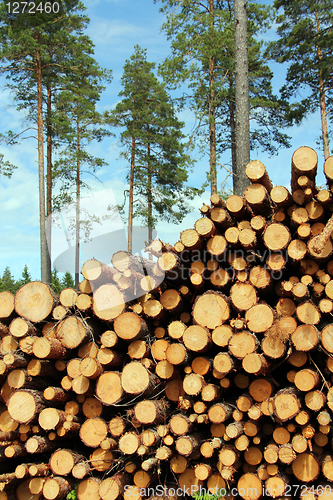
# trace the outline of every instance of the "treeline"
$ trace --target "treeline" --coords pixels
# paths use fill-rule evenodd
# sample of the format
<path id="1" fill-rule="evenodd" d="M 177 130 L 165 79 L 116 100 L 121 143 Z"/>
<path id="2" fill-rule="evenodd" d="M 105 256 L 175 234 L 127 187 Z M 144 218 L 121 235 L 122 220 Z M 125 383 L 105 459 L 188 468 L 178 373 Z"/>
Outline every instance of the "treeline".
<path id="1" fill-rule="evenodd" d="M 38 143 L 38 178 L 41 254 L 41 281 L 51 282 L 51 258 L 52 214 L 73 202 L 75 208 L 69 236 L 75 241 L 75 287 L 79 282 L 80 240 L 88 237 L 92 222 L 102 222 L 93 214 L 88 214 L 79 206 L 83 190 L 89 187 L 89 174 L 96 178 L 101 167 L 109 167 L 110 177 L 114 174 L 105 160 L 92 154 L 92 144 L 119 133 L 122 156 L 127 163 L 127 183 L 122 208 L 128 211 L 128 247 L 131 251 L 133 221 L 138 220 L 148 228 L 147 242 L 151 240 L 152 231 L 159 219 L 179 223 L 190 210 L 189 201 L 205 187 L 210 186 L 212 195 L 219 190 L 218 173 L 222 171 L 222 179 L 231 178 L 235 194 L 242 193 L 245 187 L 244 165 L 238 166 L 236 150 L 238 125 L 235 85 L 237 74 L 236 65 L 238 50 L 235 34 L 235 3 L 242 3 L 247 15 L 247 34 L 249 114 L 248 149 L 276 154 L 280 148 L 290 146 L 290 137 L 283 131 L 284 127 L 299 123 L 311 113 L 319 110 L 321 118 L 321 140 L 325 158 L 329 156 L 330 121 L 332 117 L 333 25 L 332 16 L 333 0 L 275 0 L 273 7 L 253 2 L 218 0 L 183 0 L 179 6 L 176 0 L 156 0 L 166 18 L 162 28 L 170 43 L 169 56 L 159 64 L 148 61 L 146 48 L 135 45 L 133 54 L 125 62 L 118 102 L 115 108 L 102 113 L 98 112 L 98 104 L 105 88 L 112 80 L 112 70 L 101 67 L 94 57 L 94 44 L 86 32 L 89 22 L 84 4 L 78 0 L 63 0 L 60 12 L 45 12 L 42 6 L 34 16 L 14 12 L 8 3 L 0 3 L 0 67 L 18 109 L 24 111 L 24 124 L 28 120 L 28 127 L 3 134 L 2 139 L 9 145 L 17 144 L 33 135 Z M 188 186 L 189 173 L 195 166 L 194 147 L 207 157 L 207 169 L 204 186 Z M 278 93 L 273 92 L 273 73 L 270 66 L 272 60 L 287 65 L 286 81 Z M 192 133 L 185 136 L 178 112 L 185 109 L 193 110 Z M 15 167 L 0 154 L 0 174 L 10 176 Z M 268 43 L 264 41 L 264 33 L 275 21 L 277 28 L 277 40 Z M 221 157 L 227 153 L 231 162 L 222 163 Z"/>
<path id="2" fill-rule="evenodd" d="M 27 265 L 25 265 L 21 275 L 21 279 L 15 280 L 14 276 L 11 273 L 10 268 L 6 266 L 3 273 L 0 277 L 0 292 L 8 291 L 15 294 L 21 286 L 32 281 L 32 278 Z M 59 277 L 57 270 L 53 269 L 51 276 L 51 287 L 55 293 L 59 294 L 64 288 L 74 287 L 74 280 L 72 275 L 68 272 L 64 274 L 62 278 Z"/>

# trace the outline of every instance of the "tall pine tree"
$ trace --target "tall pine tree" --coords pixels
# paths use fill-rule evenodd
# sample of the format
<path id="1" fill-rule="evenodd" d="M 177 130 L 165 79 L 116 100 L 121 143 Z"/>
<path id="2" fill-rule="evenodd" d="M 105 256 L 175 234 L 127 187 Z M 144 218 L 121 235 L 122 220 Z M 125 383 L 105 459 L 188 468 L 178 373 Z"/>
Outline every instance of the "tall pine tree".
<path id="1" fill-rule="evenodd" d="M 184 136 L 181 131 L 183 124 L 177 119 L 174 108 L 164 87 L 158 80 L 154 74 L 155 64 L 147 61 L 146 50 L 136 46 L 134 53 L 124 66 L 124 72 L 121 80 L 123 89 L 118 96 L 122 98 L 111 114 L 111 118 L 116 126 L 122 127 L 121 138 L 122 145 L 126 148 L 123 156 L 128 160 L 130 165 L 128 178 L 129 183 L 128 248 L 132 252 L 132 235 L 133 219 L 138 216 L 148 228 L 148 240 L 151 241 L 153 228 L 159 218 L 169 221 L 177 222 L 181 221 L 188 211 L 187 200 L 192 199 L 197 190 L 187 187 L 188 169 L 191 164 L 184 142 Z"/>
<path id="2" fill-rule="evenodd" d="M 96 171 L 107 163 L 103 159 L 95 156 L 89 152 L 89 146 L 92 141 L 100 141 L 105 137 L 111 135 L 107 122 L 107 115 L 99 113 L 95 108 L 105 87 L 101 85 L 103 81 L 107 82 L 111 81 L 111 71 L 101 69 L 93 58 L 93 49 L 92 44 L 85 40 L 85 44 L 78 45 L 76 55 L 85 71 L 74 76 L 69 75 L 63 82 L 64 90 L 55 97 L 55 107 L 58 124 L 62 132 L 58 134 L 64 145 L 54 165 L 53 178 L 61 184 L 60 192 L 55 198 L 55 205 L 59 210 L 63 204 L 75 203 L 75 278 L 75 285 L 76 289 L 79 283 L 80 261 L 80 247 L 82 218 L 80 204 L 82 188 L 88 188 L 87 174 L 95 175 Z"/>
<path id="3" fill-rule="evenodd" d="M 170 88 L 176 88 L 187 82 L 189 92 L 185 91 L 180 103 L 184 106 L 190 105 L 197 117 L 196 135 L 203 140 L 204 148 L 208 144 L 210 165 L 208 177 L 211 187 L 211 194 L 217 191 L 217 166 L 219 162 L 219 152 L 231 149 L 231 157 L 234 191 L 242 194 L 243 190 L 237 183 L 238 179 L 236 161 L 236 138 L 235 63 L 234 17 L 233 2 L 221 0 L 185 0 L 181 2 L 177 0 L 160 0 L 163 4 L 161 10 L 168 18 L 162 27 L 171 41 L 171 54 L 160 67 L 160 72 Z M 273 94 L 271 85 L 272 75 L 262 57 L 262 43 L 256 39 L 257 32 L 268 26 L 269 14 L 267 8 L 251 3 L 248 7 L 248 47 L 249 69 L 251 137 L 251 148 L 261 145 L 264 149 L 275 142 L 279 146 L 288 144 L 287 136 L 281 134 L 280 129 L 283 122 L 281 104 Z M 272 145 L 269 152 L 276 152 Z"/>
<path id="4" fill-rule="evenodd" d="M 50 255 L 47 243 L 46 218 L 46 208 L 44 150 L 44 98 L 47 93 L 49 108 L 52 99 L 51 88 L 51 81 L 58 75 L 65 75 L 74 70 L 79 71 L 79 62 L 72 68 L 72 59 L 67 56 L 72 43 L 77 37 L 84 24 L 79 16 L 75 15 L 76 10 L 82 10 L 84 5 L 78 0 L 65 0 L 58 4 L 60 11 L 54 11 L 50 2 L 51 9 L 41 2 L 35 5 L 35 12 L 31 14 L 23 13 L 21 6 L 17 14 L 12 3 L 0 3 L 0 33 L 1 41 L 0 58 L 2 65 L 2 71 L 10 81 L 10 86 L 16 94 L 16 98 L 19 102 L 19 108 L 28 107 L 37 128 L 38 156 L 39 202 L 41 270 L 41 280 L 47 283 L 51 283 L 51 266 Z M 50 178 L 51 158 L 48 170 L 48 194 L 50 198 Z"/>
<path id="5" fill-rule="evenodd" d="M 299 123 L 306 117 L 319 109 L 321 118 L 321 138 L 325 159 L 330 155 L 328 121 L 332 121 L 333 103 L 333 88 L 332 84 L 333 76 L 333 0 L 275 0 L 274 5 L 281 13 L 277 18 L 279 40 L 271 43 L 268 54 L 280 63 L 287 63 L 288 67 L 285 84 L 281 90 L 284 97 L 290 101 L 289 116 L 290 123 Z"/>

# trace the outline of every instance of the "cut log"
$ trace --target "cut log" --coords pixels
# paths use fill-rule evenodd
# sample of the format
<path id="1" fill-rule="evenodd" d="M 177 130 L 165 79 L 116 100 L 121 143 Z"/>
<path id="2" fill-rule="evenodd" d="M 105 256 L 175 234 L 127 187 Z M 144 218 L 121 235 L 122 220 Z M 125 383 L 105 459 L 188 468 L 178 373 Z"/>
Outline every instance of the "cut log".
<path id="1" fill-rule="evenodd" d="M 22 286 L 15 295 L 15 310 L 18 315 L 21 316 L 34 323 L 42 321 L 49 317 L 56 302 L 56 298 L 54 293 L 48 285 L 44 283 L 35 281 L 36 282 L 30 282 Z"/>
<path id="2" fill-rule="evenodd" d="M 108 427 L 105 421 L 98 417 L 94 417 L 96 418 L 87 419 L 82 425 L 80 429 L 80 438 L 83 443 L 87 446 L 95 448 L 99 447 L 101 442 L 106 438 L 108 431 Z"/>
<path id="3" fill-rule="evenodd" d="M 320 468 L 317 459 L 313 455 L 309 453 L 300 453 L 297 457 L 292 463 L 292 467 L 293 473 L 297 479 L 305 483 L 311 482 L 315 480 L 319 476 Z"/>
<path id="4" fill-rule="evenodd" d="M 89 336 L 89 331 L 87 327 L 81 319 L 77 317 L 71 316 L 72 317 L 65 318 L 59 325 L 57 329 L 57 337 L 60 341 L 64 347 L 71 349 L 78 347 L 84 340 L 85 338 Z"/>
<path id="5" fill-rule="evenodd" d="M 207 292 L 196 299 L 193 308 L 193 317 L 196 323 L 203 327 L 213 329 L 220 325 L 229 318 L 230 312 L 228 302 L 226 298 L 221 294 L 217 292 Z"/>
<path id="6" fill-rule="evenodd" d="M 120 401 L 123 396 L 124 392 L 121 382 L 121 374 L 118 372 L 112 371 L 114 372 L 105 372 L 98 378 L 96 386 L 96 395 L 104 405 L 112 405 Z"/>
<path id="7" fill-rule="evenodd" d="M 274 398 L 273 401 L 274 414 L 283 422 L 290 420 L 298 414 L 300 410 L 301 406 L 300 402 L 294 389 L 290 388 L 286 388 L 279 391 Z"/>
<path id="8" fill-rule="evenodd" d="M 160 401 L 155 401 L 143 400 L 136 404 L 134 408 L 134 413 L 137 420 L 143 425 L 154 424 L 162 423 L 166 418 L 168 406 L 166 402 L 162 400 Z"/>
<path id="9" fill-rule="evenodd" d="M 111 284 L 106 284 L 101 286 L 94 292 L 93 301 L 93 311 L 96 316 L 101 319 L 106 321 L 110 321 L 114 320 L 117 316 L 123 312 L 125 307 L 125 301 L 123 293 L 119 291 L 117 287 Z"/>
<path id="10" fill-rule="evenodd" d="M 18 390 L 13 393 L 8 402 L 8 412 L 12 419 L 20 423 L 28 423 L 34 420 L 36 417 L 42 410 L 44 408 L 45 402 L 42 396 L 38 391 L 34 390 Z"/>
<path id="11" fill-rule="evenodd" d="M 143 319 L 136 314 L 132 312 L 126 312 L 121 314 L 115 319 L 114 326 L 115 333 L 122 339 L 127 341 L 131 341 L 139 339 L 146 335 L 148 331 L 147 326 Z"/>

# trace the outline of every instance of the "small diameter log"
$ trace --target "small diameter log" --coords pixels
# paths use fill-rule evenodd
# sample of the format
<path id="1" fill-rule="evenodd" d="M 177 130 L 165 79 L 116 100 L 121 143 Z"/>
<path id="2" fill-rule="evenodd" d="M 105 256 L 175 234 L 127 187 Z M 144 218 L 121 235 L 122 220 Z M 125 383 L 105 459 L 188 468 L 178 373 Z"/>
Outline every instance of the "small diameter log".
<path id="1" fill-rule="evenodd" d="M 137 420 L 143 425 L 156 424 L 162 423 L 166 418 L 168 408 L 168 404 L 163 400 L 144 400 L 136 404 L 134 408 L 134 414 Z"/>
<path id="2" fill-rule="evenodd" d="M 85 479 L 79 483 L 77 491 L 77 494 L 78 500 L 89 500 L 94 499 L 99 500 L 99 491 L 100 479 L 94 477 L 90 477 L 90 478 Z"/>
<path id="3" fill-rule="evenodd" d="M 231 302 L 235 310 L 240 312 L 249 310 L 253 306 L 257 303 L 257 296 L 255 288 L 251 284 L 247 283 L 236 283 L 231 287 L 230 294 Z"/>
<path id="4" fill-rule="evenodd" d="M 62 306 L 66 308 L 74 307 L 78 295 L 77 291 L 72 288 L 65 288 L 60 292 L 59 296 L 59 300 Z"/>
<path id="5" fill-rule="evenodd" d="M 176 450 L 178 454 L 183 456 L 188 457 L 198 448 L 200 443 L 200 439 L 198 435 L 194 434 L 192 435 L 182 436 L 177 439 L 175 445 Z"/>
<path id="6" fill-rule="evenodd" d="M 26 441 L 25 446 L 27 452 L 31 454 L 36 454 L 48 452 L 48 451 L 53 450 L 54 446 L 54 444 L 45 437 L 41 436 L 33 436 Z"/>
<path id="7" fill-rule="evenodd" d="M 216 403 L 209 408 L 208 413 L 208 417 L 210 421 L 214 424 L 220 424 L 228 419 L 231 415 L 233 411 L 232 407 L 224 403 Z"/>
<path id="8" fill-rule="evenodd" d="M 124 492 L 125 486 L 130 484 L 130 480 L 128 474 L 119 473 L 101 481 L 99 488 L 99 495 L 102 500 L 115 500 L 121 496 Z M 124 499 L 126 496 L 124 493 Z"/>
<path id="9" fill-rule="evenodd" d="M 255 333 L 261 333 L 265 332 L 272 326 L 274 319 L 274 313 L 271 307 L 266 304 L 262 303 L 260 304 L 254 305 L 246 311 L 245 315 L 245 319 L 247 323 L 247 326 L 249 330 Z"/>
<path id="10" fill-rule="evenodd" d="M 219 373 L 223 375 L 225 375 L 232 371 L 234 368 L 234 361 L 232 357 L 227 353 L 219 353 L 214 357 L 213 362 L 213 366 L 215 370 Z"/>
<path id="11" fill-rule="evenodd" d="M 235 334 L 229 341 L 228 347 L 230 354 L 238 359 L 242 359 L 248 354 L 252 353 L 257 350 L 259 346 L 259 342 L 257 338 L 251 333 L 246 331 L 242 331 Z"/>
<path id="12" fill-rule="evenodd" d="M 239 479 L 237 483 L 237 487 L 240 497 L 246 500 L 258 500 L 262 496 L 263 488 L 262 483 L 258 476 L 253 473 L 244 473 Z"/>
<path id="13" fill-rule="evenodd" d="M 266 215 L 271 211 L 270 204 L 270 200 L 267 191 L 264 186 L 258 183 L 254 183 L 247 187 L 244 192 L 244 197 L 251 208 L 255 214 L 262 214 Z"/>
<path id="14" fill-rule="evenodd" d="M 140 439 L 138 435 L 134 432 L 127 432 L 121 436 L 119 440 L 118 446 L 120 451 L 126 455 L 130 455 L 136 453 L 140 445 Z"/>
<path id="15" fill-rule="evenodd" d="M 30 282 L 22 286 L 15 295 L 15 310 L 18 315 L 23 317 L 32 322 L 35 323 L 45 320 L 51 313 L 56 301 L 55 295 L 51 288 L 45 283 L 34 281 L 36 282 Z"/>
<path id="16" fill-rule="evenodd" d="M 56 339 L 43 337 L 38 337 L 35 341 L 32 348 L 34 354 L 37 358 L 42 359 L 63 359 L 67 354 L 67 350 L 60 340 Z"/>
<path id="17" fill-rule="evenodd" d="M 0 293 L 0 320 L 6 320 L 5 322 L 10 319 L 14 311 L 14 296 L 11 292 L 5 291 L 1 292 Z"/>
<path id="18" fill-rule="evenodd" d="M 253 183 L 258 183 L 265 187 L 268 192 L 272 192 L 273 186 L 269 178 L 265 165 L 261 161 L 257 160 L 252 160 L 246 165 L 245 169 L 245 173 L 249 180 Z"/>
<path id="19" fill-rule="evenodd" d="M 55 408 L 44 408 L 40 413 L 38 419 L 39 425 L 45 430 L 51 430 L 56 429 L 62 425 L 66 421 L 67 415 L 64 411 L 59 410 Z"/>
<path id="20" fill-rule="evenodd" d="M 12 336 L 17 338 L 21 338 L 26 336 L 27 335 L 36 335 L 37 330 L 36 328 L 30 321 L 20 317 L 18 317 L 13 319 L 9 326 L 9 331 Z"/>
<path id="21" fill-rule="evenodd" d="M 297 306 L 296 311 L 297 318 L 298 318 L 300 322 L 305 324 L 316 325 L 319 323 L 321 316 L 319 311 L 317 307 L 312 302 L 308 301 L 307 301 Z"/>

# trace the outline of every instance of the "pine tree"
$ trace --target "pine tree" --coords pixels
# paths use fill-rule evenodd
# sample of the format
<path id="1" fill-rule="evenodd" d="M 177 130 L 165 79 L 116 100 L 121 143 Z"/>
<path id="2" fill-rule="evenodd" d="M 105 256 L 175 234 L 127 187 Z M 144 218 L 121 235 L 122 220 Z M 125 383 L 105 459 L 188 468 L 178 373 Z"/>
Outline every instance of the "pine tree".
<path id="1" fill-rule="evenodd" d="M 68 288 L 76 286 L 72 275 L 68 272 L 66 272 L 63 277 L 61 281 L 61 284 L 62 288 Z"/>
<path id="2" fill-rule="evenodd" d="M 55 269 L 53 269 L 51 275 L 51 287 L 56 294 L 60 294 L 60 293 L 63 288 L 61 281 L 58 275 L 58 271 Z"/>
<path id="3" fill-rule="evenodd" d="M 21 102 L 19 108 L 30 106 L 30 113 L 37 126 L 38 160 L 39 195 L 40 238 L 41 264 L 41 279 L 45 282 L 51 282 L 51 266 L 50 255 L 47 243 L 47 234 L 45 225 L 46 217 L 44 174 L 44 121 L 43 108 L 44 90 L 55 74 L 50 78 L 51 68 L 56 69 L 56 74 L 66 74 L 73 69 L 71 63 L 66 55 L 71 45 L 70 41 L 75 40 L 75 36 L 69 36 L 71 31 L 82 28 L 82 22 L 76 17 L 67 15 L 77 8 L 82 8 L 82 4 L 77 0 L 65 0 L 59 3 L 61 12 L 50 12 L 40 3 L 44 10 L 38 9 L 35 14 L 29 15 L 22 12 L 18 14 L 12 12 L 10 3 L 0 3 L 0 34 L 1 40 L 0 59 L 2 63 L 2 70 L 10 81 L 10 86 L 16 93 L 16 100 Z M 48 165 L 48 182 L 50 182 L 50 165 Z M 55 61 L 53 50 L 56 46 L 57 56 Z M 48 184 L 48 196 L 50 193 L 50 184 Z M 76 70 L 80 69 L 78 64 Z"/>
<path id="4" fill-rule="evenodd" d="M 21 275 L 22 277 L 20 281 L 19 280 L 20 286 L 21 286 L 32 281 L 31 275 L 28 270 L 28 266 L 26 265 L 25 265 Z"/>
<path id="5" fill-rule="evenodd" d="M 231 174 L 237 173 L 236 160 L 235 60 L 234 18 L 233 3 L 221 0 L 185 0 L 180 3 L 176 0 L 160 0 L 164 4 L 161 10 L 168 18 L 162 27 L 171 41 L 171 54 L 160 66 L 160 72 L 170 88 L 174 89 L 187 82 L 189 89 L 180 100 L 181 106 L 190 105 L 195 112 L 197 119 L 195 134 L 206 149 L 208 137 L 209 146 L 210 170 L 208 176 L 213 194 L 217 190 L 217 165 L 221 165 L 218 154 L 230 148 L 232 169 Z M 286 146 L 289 138 L 280 132 L 283 121 L 283 108 L 272 92 L 271 80 L 273 76 L 262 56 L 262 43 L 257 38 L 258 31 L 263 30 L 269 25 L 269 9 L 252 3 L 247 5 L 248 11 L 248 47 L 249 69 L 251 137 L 251 149 L 259 145 L 272 153 L 276 151 L 274 144 Z M 234 191 L 244 192 L 236 186 L 238 177 L 233 174 Z"/>
<path id="6" fill-rule="evenodd" d="M 97 170 L 107 164 L 103 159 L 95 156 L 89 152 L 89 145 L 94 141 L 100 142 L 103 138 L 111 135 L 107 122 L 107 114 L 97 113 L 96 106 L 105 87 L 101 83 L 111 81 L 111 71 L 100 68 L 94 59 L 92 42 L 86 36 L 85 43 L 77 47 L 77 56 L 86 70 L 74 77 L 70 76 L 64 81 L 64 90 L 54 98 L 57 119 L 62 131 L 60 137 L 64 144 L 64 148 L 60 152 L 54 166 L 53 179 L 61 183 L 60 192 L 54 199 L 56 208 L 60 209 L 65 204 L 75 203 L 76 210 L 75 223 L 75 285 L 77 289 L 79 283 L 80 241 L 84 222 L 81 218 L 80 201 L 82 189 L 90 187 L 82 173 L 95 175 Z"/>
<path id="7" fill-rule="evenodd" d="M 272 58 L 281 63 L 288 63 L 288 67 L 285 84 L 281 90 L 283 96 L 290 101 L 289 116 L 290 123 L 299 123 L 306 117 L 319 109 L 321 117 L 321 138 L 325 159 L 330 155 L 329 139 L 328 118 L 332 116 L 333 108 L 332 104 L 333 92 L 332 82 L 333 74 L 333 23 L 332 19 L 333 0 L 275 0 L 274 5 L 276 9 L 283 9 L 283 11 L 277 18 L 279 40 L 271 43 L 268 52 Z"/>
<path id="8" fill-rule="evenodd" d="M 130 163 L 128 179 L 129 183 L 128 249 L 132 252 L 132 234 L 133 218 L 139 217 L 148 228 L 148 241 L 152 240 L 152 230 L 155 226 L 158 218 L 169 221 L 180 222 L 189 209 L 186 203 L 186 199 L 191 199 L 197 191 L 185 186 L 188 175 L 188 169 L 191 164 L 189 156 L 185 152 L 184 136 L 181 131 L 183 124 L 177 119 L 174 108 L 164 87 L 158 80 L 154 74 L 155 64 L 147 61 L 146 50 L 136 45 L 134 53 L 124 66 L 124 72 L 121 80 L 123 88 L 119 95 L 122 99 L 116 106 L 111 115 L 111 119 L 116 126 L 122 127 L 121 138 L 122 144 L 126 149 L 123 155 Z"/>
<path id="9" fill-rule="evenodd" d="M 235 92 L 236 114 L 236 157 L 235 168 L 233 169 L 234 189 L 237 194 L 242 194 L 249 183 L 245 173 L 245 168 L 250 159 L 250 126 L 249 103 L 249 77 L 248 50 L 247 17 L 246 0 L 234 0 L 235 44 Z"/>
<path id="10" fill-rule="evenodd" d="M 14 294 L 15 294 L 18 289 L 20 285 L 16 282 L 10 271 L 10 267 L 6 266 L 0 280 L 0 291 L 8 291 Z"/>

